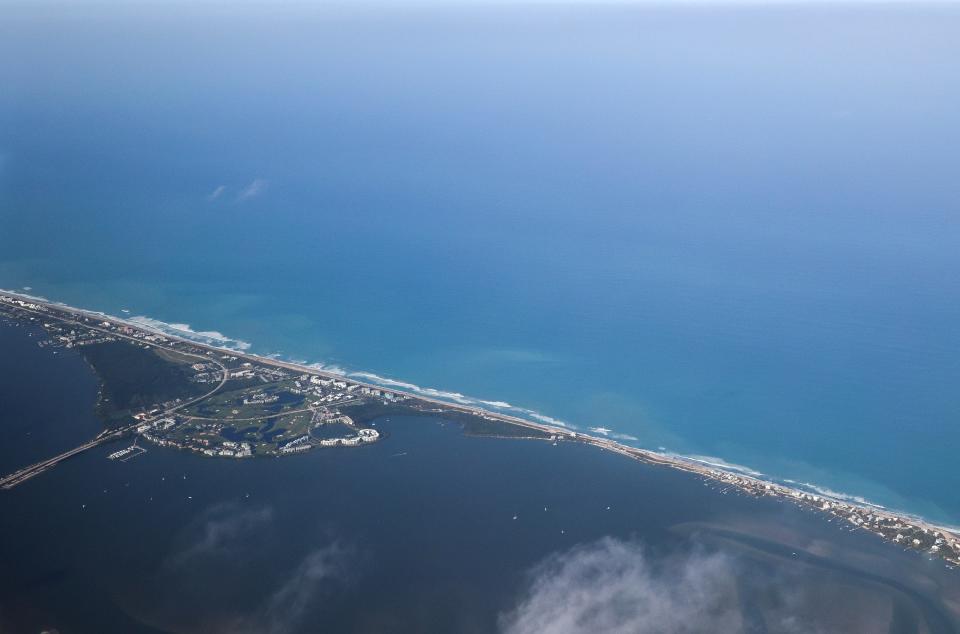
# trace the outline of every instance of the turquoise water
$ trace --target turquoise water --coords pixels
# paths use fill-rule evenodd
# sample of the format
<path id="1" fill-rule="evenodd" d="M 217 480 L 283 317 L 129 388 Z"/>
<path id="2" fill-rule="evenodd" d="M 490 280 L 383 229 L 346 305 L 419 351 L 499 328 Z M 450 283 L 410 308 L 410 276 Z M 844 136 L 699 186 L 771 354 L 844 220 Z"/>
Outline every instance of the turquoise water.
<path id="1" fill-rule="evenodd" d="M 0 284 L 120 316 L 145 316 L 249 342 L 252 351 L 323 363 L 527 408 L 578 427 L 603 426 L 641 446 L 713 457 L 796 482 L 807 482 L 951 523 L 960 523 L 953 471 L 960 440 L 958 243 L 955 167 L 960 161 L 959 10 L 920 6 L 782 8 L 536 7 L 223 11 L 215 7 L 162 16 L 154 9 L 78 10 L 67 16 L 13 4 L 0 27 Z"/>

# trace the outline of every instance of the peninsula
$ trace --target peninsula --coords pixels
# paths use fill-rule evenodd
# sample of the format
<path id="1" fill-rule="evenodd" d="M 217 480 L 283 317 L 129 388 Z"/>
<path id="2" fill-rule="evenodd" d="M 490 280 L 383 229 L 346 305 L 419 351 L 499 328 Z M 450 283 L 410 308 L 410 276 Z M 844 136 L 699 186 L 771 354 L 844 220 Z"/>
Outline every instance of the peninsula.
<path id="1" fill-rule="evenodd" d="M 633 447 L 604 437 L 363 382 L 317 368 L 200 343 L 105 314 L 87 311 L 4 290 L 0 295 L 0 318 L 41 327 L 47 335 L 38 345 L 76 349 L 89 362 L 101 382 L 97 409 L 106 429 L 94 439 L 67 452 L 0 478 L 0 488 L 10 489 L 78 453 L 107 442 L 133 436 L 158 445 L 193 451 L 208 457 L 247 458 L 258 456 L 287 456 L 312 450 L 362 446 L 382 439 L 375 420 L 388 415 L 436 416 L 460 424 L 468 434 L 588 444 L 639 461 L 694 473 L 705 480 L 754 496 L 771 496 L 847 522 L 851 529 L 870 531 L 884 540 L 944 561 L 950 567 L 960 566 L 960 535 L 926 521 L 878 507 L 806 491 L 680 457 Z M 127 456 L 123 449 L 110 457 Z"/>

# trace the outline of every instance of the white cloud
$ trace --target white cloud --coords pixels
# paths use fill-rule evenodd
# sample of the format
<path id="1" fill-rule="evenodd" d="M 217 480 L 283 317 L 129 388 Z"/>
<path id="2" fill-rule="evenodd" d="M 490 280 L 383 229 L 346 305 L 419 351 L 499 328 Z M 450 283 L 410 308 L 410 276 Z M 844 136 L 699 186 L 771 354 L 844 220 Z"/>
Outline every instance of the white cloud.
<path id="1" fill-rule="evenodd" d="M 205 511 L 192 541 L 168 559 L 168 566 L 179 567 L 192 565 L 198 558 L 227 556 L 240 547 L 244 540 L 259 532 L 272 521 L 273 513 L 271 508 L 267 507 L 252 509 L 243 509 L 234 504 L 218 504 Z"/>
<path id="2" fill-rule="evenodd" d="M 313 551 L 304 558 L 293 572 L 270 597 L 253 627 L 253 631 L 271 634 L 285 634 L 296 629 L 308 609 L 329 584 L 341 581 L 347 574 L 347 563 L 350 558 L 350 552 L 336 541 L 327 546 Z"/>
<path id="3" fill-rule="evenodd" d="M 501 629 L 504 634 L 600 634 L 608 633 L 681 634 L 703 632 L 722 632 L 732 634 L 743 630 L 744 624 L 738 605 L 735 566 L 729 557 L 718 554 L 696 554 L 653 562 L 638 544 L 608 538 L 549 558 L 532 570 L 532 579 L 523 598 L 513 610 L 500 618 Z"/>
<path id="4" fill-rule="evenodd" d="M 251 199 L 260 195 L 267 189 L 269 183 L 265 179 L 255 178 L 251 183 L 241 190 L 236 199 L 236 202 L 242 202 Z"/>
<path id="5" fill-rule="evenodd" d="M 159 629 L 184 633 L 202 632 L 206 634 L 286 634 L 314 630 L 304 627 L 309 614 L 322 599 L 351 583 L 358 575 L 364 561 L 357 550 L 325 533 L 301 546 L 300 554 L 288 561 L 288 568 L 279 568 L 274 558 L 278 550 L 267 547 L 279 539 L 273 507 L 267 506 L 248 506 L 233 501 L 214 505 L 201 513 L 181 534 L 176 548 L 164 558 L 159 573 L 145 592 L 150 598 L 144 619 L 160 623 Z M 231 579 L 246 579 L 270 571 L 252 583 L 232 583 Z"/>
<path id="6" fill-rule="evenodd" d="M 214 201 L 218 199 L 225 193 L 226 189 L 226 185 L 219 185 L 206 197 L 210 201 Z"/>

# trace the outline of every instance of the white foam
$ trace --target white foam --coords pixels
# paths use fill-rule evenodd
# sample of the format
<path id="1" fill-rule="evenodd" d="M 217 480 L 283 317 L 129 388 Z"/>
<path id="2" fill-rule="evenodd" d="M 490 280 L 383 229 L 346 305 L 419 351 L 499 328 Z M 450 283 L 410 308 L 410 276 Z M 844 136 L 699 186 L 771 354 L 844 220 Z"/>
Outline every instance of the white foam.
<path id="1" fill-rule="evenodd" d="M 588 428 L 588 431 L 617 440 L 623 441 L 636 442 L 640 441 L 637 437 L 627 434 L 616 432 L 612 429 L 600 426 L 596 426 Z"/>
<path id="2" fill-rule="evenodd" d="M 729 462 L 717 457 L 700 455 L 692 455 L 686 456 L 680 455 L 676 455 L 676 457 L 696 462 L 728 471 L 736 472 L 755 477 L 760 477 L 764 475 L 763 473 L 742 465 Z"/>
<path id="3" fill-rule="evenodd" d="M 228 337 L 217 331 L 195 331 L 189 324 L 165 322 L 145 316 L 134 316 L 126 319 L 131 323 L 152 331 L 175 336 L 205 344 L 242 352 L 250 348 L 251 344 L 245 341 Z"/>
<path id="4" fill-rule="evenodd" d="M 512 409 L 515 407 L 509 403 L 502 401 L 493 401 L 481 400 L 479 402 L 486 406 L 493 407 L 499 409 Z"/>
<path id="5" fill-rule="evenodd" d="M 305 363 L 303 365 L 323 372 L 345 376 L 347 375 L 347 371 L 339 366 L 326 364 L 317 362 Z"/>
<path id="6" fill-rule="evenodd" d="M 832 490 L 828 488 L 812 484 L 812 483 L 803 482 L 797 484 L 800 486 L 823 496 L 839 500 L 856 503 L 862 505 L 869 506 L 881 509 L 886 509 L 882 505 L 872 502 L 861 496 L 843 493 Z"/>
<path id="7" fill-rule="evenodd" d="M 411 392 L 432 398 L 442 399 L 454 401 L 460 404 L 478 406 L 483 402 L 479 399 L 472 399 L 460 393 L 419 386 L 415 384 L 385 377 L 370 372 L 362 371 L 348 372 L 348 376 L 380 385 L 386 387 L 390 387 Z"/>
<path id="8" fill-rule="evenodd" d="M 573 427 L 565 422 L 524 407 L 516 406 L 504 401 L 492 401 L 472 397 L 456 392 L 421 386 L 408 382 L 386 377 L 365 371 L 351 371 L 344 374 L 349 377 L 383 386 L 392 388 L 439 400 L 451 401 L 458 404 L 472 407 L 485 408 L 492 408 L 509 413 L 518 417 L 530 419 L 550 425 L 567 428 Z"/>
<path id="9" fill-rule="evenodd" d="M 576 429 L 576 426 L 550 416 L 538 413 L 532 410 L 524 410 L 527 414 L 529 416 L 534 419 L 547 424 L 552 425 L 569 428 Z M 517 409 L 523 409 L 522 407 Z"/>
<path id="10" fill-rule="evenodd" d="M 0 289 L 0 292 L 6 293 L 10 295 L 17 296 L 23 299 L 27 299 L 54 304 L 54 302 L 42 296 L 34 295 L 21 291 L 15 291 L 4 289 Z M 32 287 L 23 287 L 23 289 L 28 289 L 32 290 Z M 66 306 L 61 303 L 55 303 L 62 306 Z"/>

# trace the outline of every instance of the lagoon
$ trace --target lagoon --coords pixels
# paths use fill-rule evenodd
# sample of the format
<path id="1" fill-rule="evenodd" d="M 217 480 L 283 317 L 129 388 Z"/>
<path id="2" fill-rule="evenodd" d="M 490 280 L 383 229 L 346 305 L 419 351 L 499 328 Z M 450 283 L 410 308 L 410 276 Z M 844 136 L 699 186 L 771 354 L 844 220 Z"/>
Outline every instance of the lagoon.
<path id="1" fill-rule="evenodd" d="M 286 458 L 237 460 L 217 459 L 150 446 L 147 453 L 125 463 L 106 459 L 117 445 L 96 448 L 0 496 L 0 626 L 15 632 L 54 627 L 73 632 L 314 632 L 318 627 L 346 632 L 495 631 L 518 633 L 567 615 L 556 602 L 557 593 L 584 583 L 623 593 L 641 605 L 667 605 L 686 624 L 707 617 L 676 598 L 697 590 L 711 610 L 710 622 L 745 628 L 776 628 L 782 621 L 845 631 L 953 632 L 960 618 L 949 604 L 960 597 L 957 572 L 779 500 L 724 494 L 693 475 L 643 464 L 584 445 L 469 437 L 443 418 L 378 419 L 384 439 L 365 448 L 317 451 Z M 94 425 L 92 372 L 82 362 L 73 367 L 76 379 L 62 386 L 49 381 L 57 366 L 81 360 L 73 350 L 55 355 L 36 346 L 25 327 L 2 326 L 0 334 L 17 353 L 18 368 L 4 371 L 0 381 L 19 373 L 24 402 L 39 402 L 54 389 L 62 406 L 73 408 L 73 425 Z M 43 448 L 17 435 L 17 421 L 0 411 L 0 434 L 19 439 L 24 452 Z M 31 423 L 38 436 L 62 430 L 65 421 L 46 418 Z M 645 615 L 627 612 L 618 616 L 629 625 Z"/>

